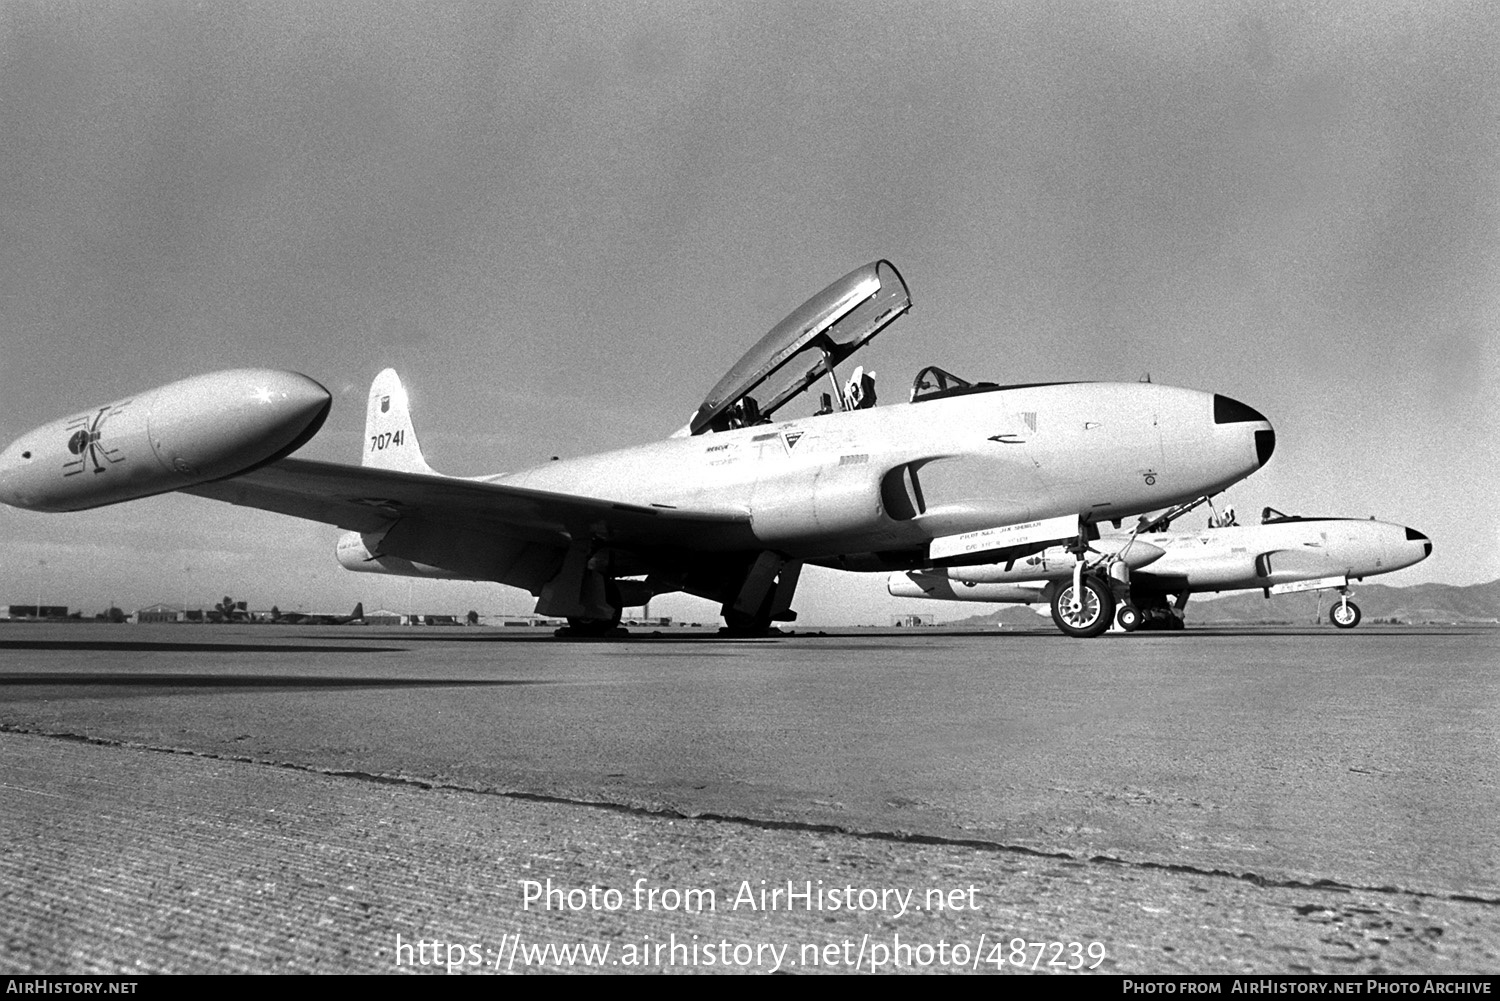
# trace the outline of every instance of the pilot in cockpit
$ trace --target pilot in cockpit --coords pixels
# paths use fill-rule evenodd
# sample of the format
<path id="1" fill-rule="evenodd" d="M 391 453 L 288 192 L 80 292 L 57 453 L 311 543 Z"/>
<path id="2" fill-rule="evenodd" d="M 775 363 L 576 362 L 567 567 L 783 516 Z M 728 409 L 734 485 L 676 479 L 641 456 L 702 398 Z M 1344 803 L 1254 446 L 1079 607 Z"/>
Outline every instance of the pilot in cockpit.
<path id="1" fill-rule="evenodd" d="M 761 415 L 758 403 L 753 397 L 747 395 L 727 410 L 727 425 L 729 429 L 742 428 L 763 423 L 769 423 L 769 419 Z"/>
<path id="2" fill-rule="evenodd" d="M 844 390 L 844 401 L 846 410 L 866 409 L 875 406 L 876 400 L 875 382 L 876 372 L 866 372 L 861 365 L 853 370 Z"/>

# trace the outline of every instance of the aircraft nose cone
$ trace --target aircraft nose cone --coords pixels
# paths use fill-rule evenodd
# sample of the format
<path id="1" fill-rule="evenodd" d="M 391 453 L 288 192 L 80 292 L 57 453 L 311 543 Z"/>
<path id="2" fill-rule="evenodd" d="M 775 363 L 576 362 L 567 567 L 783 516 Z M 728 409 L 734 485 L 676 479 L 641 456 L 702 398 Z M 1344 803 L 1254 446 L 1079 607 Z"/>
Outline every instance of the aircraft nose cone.
<path id="1" fill-rule="evenodd" d="M 1132 538 L 1117 550 L 1117 554 L 1131 570 L 1139 569 L 1159 559 L 1165 555 L 1165 550 L 1142 539 Z M 1107 545 L 1101 541 L 1095 545 L 1102 548 Z"/>
<path id="2" fill-rule="evenodd" d="M 1432 544 L 1429 538 L 1425 534 L 1406 526 L 1405 531 L 1406 540 L 1410 542 L 1420 542 L 1423 546 L 1423 559 L 1432 553 Z"/>
<path id="3" fill-rule="evenodd" d="M 1166 555 L 1165 550 L 1150 543 L 1137 539 L 1132 544 L 1129 555 L 1134 558 L 1126 561 L 1134 569 L 1146 566 Z"/>
<path id="4" fill-rule="evenodd" d="M 1263 423 L 1268 427 L 1254 431 L 1258 466 L 1264 466 L 1274 452 L 1276 439 L 1274 430 L 1270 427 L 1267 418 L 1257 410 L 1241 402 L 1220 394 L 1215 394 L 1213 398 L 1214 424 Z"/>

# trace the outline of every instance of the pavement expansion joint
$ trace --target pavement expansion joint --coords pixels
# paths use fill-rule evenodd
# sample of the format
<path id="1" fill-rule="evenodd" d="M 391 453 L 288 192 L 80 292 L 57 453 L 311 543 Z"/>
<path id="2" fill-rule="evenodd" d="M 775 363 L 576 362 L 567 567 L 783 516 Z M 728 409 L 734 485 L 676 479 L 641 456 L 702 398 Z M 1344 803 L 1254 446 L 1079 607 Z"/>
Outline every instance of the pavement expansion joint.
<path id="1" fill-rule="evenodd" d="M 170 754 L 264 766 L 338 778 L 419 789 L 498 797 L 520 801 L 587 807 L 629 815 L 711 823 L 727 823 L 756 829 L 840 835 L 867 840 L 947 847 L 962 847 L 991 853 L 1055 859 L 1141 870 L 1161 871 L 1246 882 L 1261 888 L 1312 890 L 1389 895 L 1500 907 L 1500 898 L 1463 893 L 1445 893 L 1387 885 L 1364 885 L 1328 879 L 1306 880 L 1270 878 L 1254 872 L 1099 855 L 1085 856 L 1073 853 L 978 839 L 957 838 L 911 832 L 868 830 L 828 824 L 758 818 L 718 813 L 685 813 L 673 809 L 583 799 L 516 790 L 490 789 L 389 774 L 326 768 L 306 764 L 129 741 L 65 732 L 33 729 L 0 722 L 0 733 L 20 734 L 139 751 Z"/>

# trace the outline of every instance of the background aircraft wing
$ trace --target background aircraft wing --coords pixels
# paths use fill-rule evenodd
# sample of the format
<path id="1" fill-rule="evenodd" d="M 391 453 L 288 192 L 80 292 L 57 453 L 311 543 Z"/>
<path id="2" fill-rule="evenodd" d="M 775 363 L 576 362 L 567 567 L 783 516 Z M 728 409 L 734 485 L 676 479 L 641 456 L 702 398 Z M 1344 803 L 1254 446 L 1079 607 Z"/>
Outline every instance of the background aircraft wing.
<path id="1" fill-rule="evenodd" d="M 231 478 L 189 487 L 184 493 L 325 523 L 360 532 L 376 532 L 402 519 L 564 547 L 575 538 L 597 538 L 622 546 L 739 550 L 754 548 L 748 513 L 693 511 L 643 506 L 484 481 L 300 459 L 287 458 Z"/>

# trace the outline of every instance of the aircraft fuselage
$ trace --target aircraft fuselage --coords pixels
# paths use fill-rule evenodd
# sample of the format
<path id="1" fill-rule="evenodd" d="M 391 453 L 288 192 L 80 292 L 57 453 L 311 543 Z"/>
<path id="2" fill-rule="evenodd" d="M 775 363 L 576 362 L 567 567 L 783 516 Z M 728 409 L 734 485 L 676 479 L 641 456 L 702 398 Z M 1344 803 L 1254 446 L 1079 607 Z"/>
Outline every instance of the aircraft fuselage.
<path id="1" fill-rule="evenodd" d="M 1076 383 L 997 390 L 951 398 L 824 415 L 659 442 L 485 479 L 518 486 L 603 497 L 656 508 L 748 513 L 756 545 L 798 559 L 817 560 L 848 569 L 877 569 L 873 554 L 908 550 L 943 536 L 1068 514 L 1100 522 L 1167 506 L 1233 483 L 1260 466 L 1275 443 L 1269 423 L 1252 411 L 1228 421 L 1214 394 L 1151 384 Z"/>
<path id="2" fill-rule="evenodd" d="M 1301 582 L 1331 579 L 1342 582 L 1392 572 L 1418 563 L 1431 552 L 1431 543 L 1424 534 L 1401 525 L 1371 520 L 1313 517 L 1276 523 L 1144 534 L 1136 537 L 1162 554 L 1131 575 L 1132 586 L 1171 595 L 1271 588 Z M 1071 565 L 1045 573 L 1021 560 L 1008 570 L 994 565 L 928 570 L 912 574 L 893 574 L 887 587 L 893 595 L 954 600 L 1029 603 L 1043 599 L 1041 587 L 1027 593 L 1019 587 L 1026 581 L 1065 580 L 1071 573 Z"/>
<path id="3" fill-rule="evenodd" d="M 1180 577 L 1192 593 L 1271 587 L 1315 578 L 1342 577 L 1353 580 L 1398 570 L 1421 561 L 1432 551 L 1426 535 L 1401 525 L 1370 520 L 1318 517 L 1264 525 L 1233 526 L 1192 532 L 1166 532 L 1139 537 L 1163 550 L 1164 555 L 1140 575 L 1165 584 Z"/>

